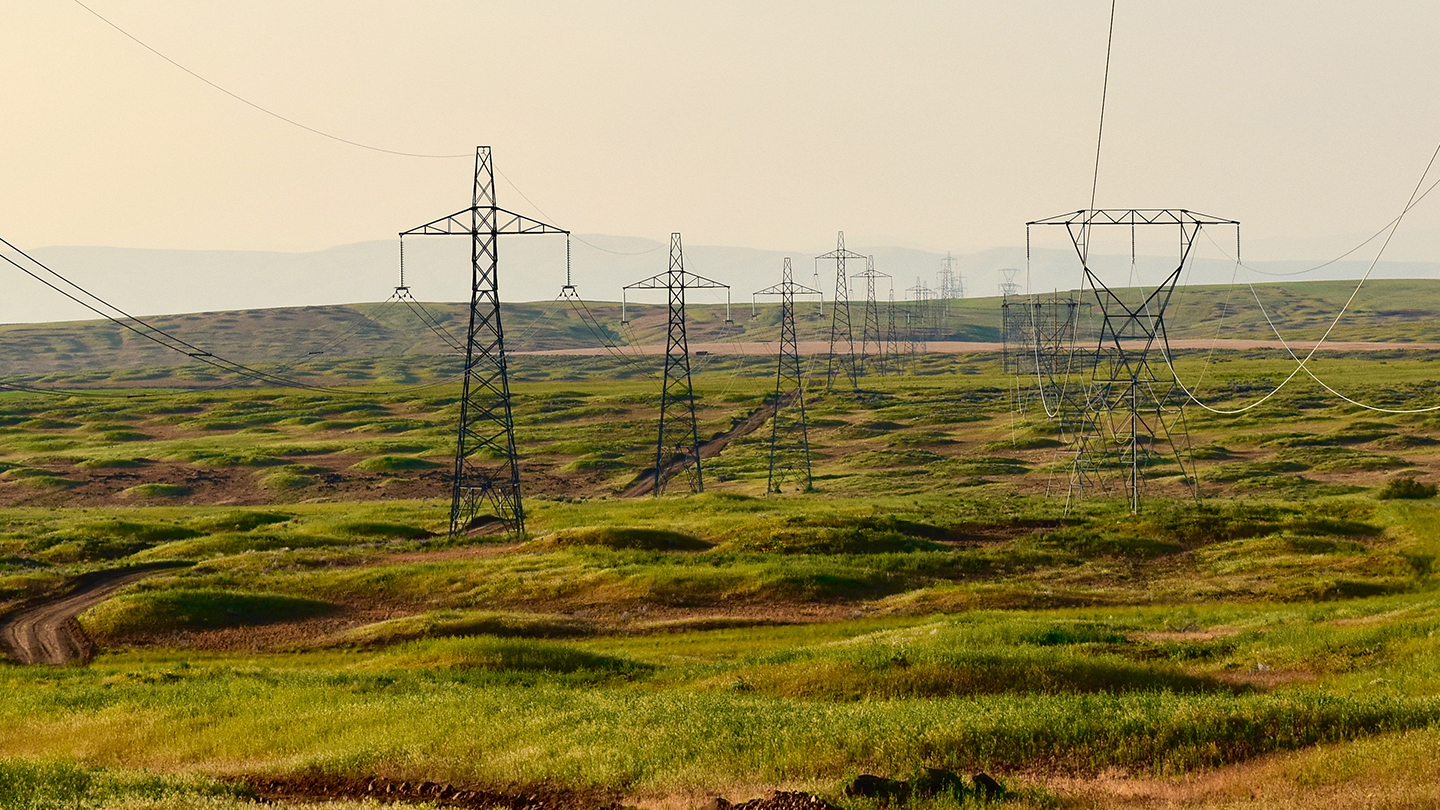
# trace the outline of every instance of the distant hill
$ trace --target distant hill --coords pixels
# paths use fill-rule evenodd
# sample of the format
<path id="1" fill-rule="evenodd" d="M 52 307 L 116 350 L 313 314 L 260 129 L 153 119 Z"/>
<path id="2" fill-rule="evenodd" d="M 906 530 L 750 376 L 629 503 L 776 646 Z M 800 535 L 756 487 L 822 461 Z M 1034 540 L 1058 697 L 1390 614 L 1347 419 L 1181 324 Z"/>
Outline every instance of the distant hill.
<path id="1" fill-rule="evenodd" d="M 450 343 L 462 340 L 467 326 L 467 306 L 451 303 L 426 303 L 418 307 L 394 302 L 205 312 L 149 318 L 151 323 L 219 356 L 247 364 L 275 364 L 297 369 L 333 365 L 344 358 L 458 358 Z M 1328 281 L 1256 285 L 1186 287 L 1177 291 L 1167 317 L 1171 337 L 1272 339 L 1267 313 L 1289 340 L 1313 340 L 1321 334 L 1354 288 L 1353 282 Z M 6 374 L 27 376 L 120 369 L 172 368 L 196 363 L 106 320 L 0 326 Z M 621 306 L 615 302 L 579 304 L 554 301 L 506 304 L 502 315 L 511 352 L 600 348 L 607 344 L 654 344 L 664 340 L 666 308 L 653 304 L 628 306 L 629 324 L 621 324 Z M 1331 338 L 1338 341 L 1440 341 L 1440 280 L 1382 280 L 1369 281 Z M 772 301 L 752 309 L 748 303 L 732 307 L 733 323 L 726 323 L 724 303 L 697 303 L 687 310 L 691 342 L 776 342 L 779 307 Z M 1000 340 L 1000 298 L 951 300 L 934 339 L 993 342 Z M 801 340 L 826 340 L 830 325 L 813 299 L 797 305 Z M 864 321 L 864 300 L 852 301 L 852 320 L 859 340 Z M 882 326 L 888 321 L 885 301 L 877 302 Z M 904 324 L 903 310 L 912 305 L 900 301 L 897 323 Z M 1138 302 L 1139 289 L 1121 292 Z M 142 381 L 147 375 L 134 373 L 127 378 Z"/>

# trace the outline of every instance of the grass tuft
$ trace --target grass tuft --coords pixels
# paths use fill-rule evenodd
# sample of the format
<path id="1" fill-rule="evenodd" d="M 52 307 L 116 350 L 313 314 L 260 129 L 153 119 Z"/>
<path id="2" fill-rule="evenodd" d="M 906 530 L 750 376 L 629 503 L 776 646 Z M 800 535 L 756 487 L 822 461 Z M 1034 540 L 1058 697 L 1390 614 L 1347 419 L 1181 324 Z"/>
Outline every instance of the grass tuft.
<path id="1" fill-rule="evenodd" d="M 413 456 L 383 455 L 365 459 L 353 465 L 353 469 L 369 472 L 386 473 L 409 472 L 441 468 L 442 464 L 422 458 Z"/>
<path id="2" fill-rule="evenodd" d="M 184 631 L 206 630 L 307 619 L 333 612 L 335 605 L 317 600 L 286 595 L 207 589 L 184 590 L 144 590 L 123 594 L 94 607 L 81 616 L 81 623 L 100 643 Z"/>
<path id="3" fill-rule="evenodd" d="M 562 547 L 577 546 L 596 546 L 620 550 L 678 551 L 702 551 L 710 548 L 712 544 L 693 536 L 674 531 L 633 527 L 586 527 L 561 530 L 541 540 L 542 544 L 549 544 Z"/>

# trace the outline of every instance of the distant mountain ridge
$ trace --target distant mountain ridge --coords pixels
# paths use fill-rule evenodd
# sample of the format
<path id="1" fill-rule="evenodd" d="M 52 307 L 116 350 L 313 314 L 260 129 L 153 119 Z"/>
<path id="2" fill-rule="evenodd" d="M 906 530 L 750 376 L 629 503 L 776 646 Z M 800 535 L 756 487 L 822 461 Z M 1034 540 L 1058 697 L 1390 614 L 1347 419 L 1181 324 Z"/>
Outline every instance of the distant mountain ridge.
<path id="1" fill-rule="evenodd" d="M 47 247 L 31 251 L 39 260 L 116 305 L 138 315 L 361 303 L 385 300 L 399 283 L 399 251 L 396 239 L 356 243 L 313 252 L 209 251 L 91 247 Z M 819 286 L 827 300 L 834 294 L 835 264 L 812 259 L 830 247 L 823 245 L 792 251 L 686 244 L 686 268 L 731 286 L 730 298 L 737 307 L 748 301 L 752 292 L 777 282 L 784 256 L 793 257 L 797 282 Z M 572 241 L 571 275 L 581 295 L 589 300 L 619 301 L 623 285 L 666 271 L 668 243 L 646 238 L 584 234 Z M 1028 275 L 1025 247 L 1005 247 L 955 255 L 955 266 L 970 296 L 996 295 L 1002 267 L 1020 268 L 1016 282 L 1036 292 L 1071 289 L 1079 284 L 1079 266 L 1073 251 L 1049 247 L 1031 249 Z M 554 236 L 504 237 L 500 247 L 502 298 L 508 301 L 541 301 L 555 299 L 566 279 L 565 239 Z M 468 299 L 469 264 L 468 239 L 412 236 L 405 243 L 406 283 L 422 301 L 463 301 Z M 876 268 L 894 279 L 880 284 L 877 297 L 905 300 L 918 280 L 934 289 L 944 254 L 908 248 L 849 244 L 850 249 L 875 256 Z M 29 323 L 94 318 L 94 314 L 13 270 L 9 294 L 0 301 L 0 323 Z M 1319 262 L 1277 261 L 1251 263 L 1261 274 L 1241 270 L 1241 281 L 1289 281 L 1355 278 L 1363 273 L 1369 262 L 1349 259 L 1303 275 L 1291 275 Z M 1237 274 L 1232 259 L 1198 258 L 1186 272 L 1190 284 L 1227 283 Z M 1440 278 L 1440 262 L 1386 262 L 1376 267 L 1375 278 Z M 1096 255 L 1090 261 L 1110 284 L 1129 284 L 1132 274 L 1130 256 Z M 1141 255 L 1134 264 L 1134 276 L 1140 285 L 1152 284 L 1170 270 L 1172 260 Z M 724 303 L 724 290 L 692 292 L 692 299 L 701 303 Z M 852 260 L 847 270 L 851 275 L 865 269 L 861 260 Z M 653 292 L 631 300 L 660 302 Z"/>

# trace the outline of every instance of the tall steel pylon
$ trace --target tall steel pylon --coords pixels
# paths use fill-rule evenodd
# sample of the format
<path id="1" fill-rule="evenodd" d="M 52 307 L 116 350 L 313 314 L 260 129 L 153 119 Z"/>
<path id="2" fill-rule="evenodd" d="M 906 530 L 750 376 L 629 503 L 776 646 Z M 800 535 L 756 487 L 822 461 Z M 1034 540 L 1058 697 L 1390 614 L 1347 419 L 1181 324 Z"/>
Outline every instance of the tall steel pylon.
<path id="1" fill-rule="evenodd" d="M 889 274 L 875 271 L 873 256 L 866 256 L 866 270 L 853 275 L 852 278 L 864 278 L 866 282 L 866 296 L 861 346 L 861 355 L 857 367 L 860 374 L 864 374 L 870 355 L 869 348 L 873 342 L 875 348 L 875 355 L 879 372 L 883 375 L 887 370 L 887 361 L 881 328 L 879 311 L 875 288 L 876 278 L 892 278 Z"/>
<path id="2" fill-rule="evenodd" d="M 479 146 L 476 151 L 472 204 L 468 208 L 401 233 L 400 236 L 469 235 L 472 241 L 471 295 L 462 390 L 452 484 L 450 531 L 453 536 L 471 526 L 488 500 L 498 518 L 516 535 L 524 529 L 524 514 L 515 439 L 498 282 L 498 236 L 520 234 L 569 234 L 566 230 L 497 207 L 491 147 Z"/>
<path id="3" fill-rule="evenodd" d="M 858 389 L 858 369 L 855 354 L 854 340 L 850 314 L 846 261 L 851 258 L 864 259 L 864 255 L 846 249 L 843 230 L 837 236 L 837 249 L 816 257 L 817 262 L 822 259 L 834 259 L 837 268 L 835 296 L 832 306 L 831 328 L 826 376 L 826 390 L 833 390 L 838 364 L 840 373 L 848 377 L 853 391 Z M 845 354 L 837 354 L 837 343 L 844 341 Z"/>
<path id="4" fill-rule="evenodd" d="M 886 355 L 889 359 L 891 367 L 898 372 L 902 366 L 899 359 L 900 349 L 900 337 L 897 331 L 896 318 L 895 293 L 892 279 L 888 296 L 886 338 Z"/>
<path id="5" fill-rule="evenodd" d="M 782 283 L 758 291 L 752 295 L 780 295 L 782 303 L 781 318 L 781 334 L 778 357 L 767 484 L 767 493 L 779 493 L 785 480 L 797 480 L 801 491 L 809 491 L 812 485 L 807 423 L 804 400 L 804 388 L 794 315 L 794 297 L 796 293 L 820 296 L 820 291 L 793 282 L 791 257 L 784 257 Z"/>
<path id="6" fill-rule="evenodd" d="M 1098 343 L 1087 363 L 1090 379 L 1078 404 L 1067 405 L 1068 399 L 1060 400 L 1062 410 L 1079 411 L 1069 497 L 1082 497 L 1089 489 L 1105 488 L 1107 478 L 1120 474 L 1131 512 L 1139 512 L 1146 468 L 1162 457 L 1154 448 L 1157 443 L 1168 445 L 1168 455 L 1176 462 L 1183 483 L 1198 497 L 1197 485 L 1184 414 L 1185 394 L 1168 362 L 1170 352 L 1165 322 L 1166 309 L 1198 235 L 1205 225 L 1234 226 L 1239 241 L 1239 223 L 1182 210 L 1162 209 L 1084 210 L 1027 223 L 1027 239 L 1030 225 L 1065 225 L 1082 265 L 1084 286 L 1090 290 L 1100 311 Z M 1091 229 L 1096 226 L 1128 226 L 1133 230 L 1141 226 L 1170 226 L 1179 229 L 1179 256 L 1175 268 L 1148 294 L 1141 291 L 1139 301 L 1131 304 L 1104 283 L 1088 263 Z M 1151 352 L 1162 351 L 1164 363 L 1151 364 Z"/>
<path id="7" fill-rule="evenodd" d="M 953 258 L 948 251 L 941 263 L 941 267 L 937 274 L 939 306 L 941 318 L 948 318 L 950 311 L 950 300 L 955 297 L 955 285 L 956 277 L 953 267 Z"/>
<path id="8" fill-rule="evenodd" d="M 998 271 L 1005 280 L 998 285 L 1003 299 L 1018 296 L 1021 292 L 1021 285 L 1014 280 L 1020 272 L 1020 268 L 1003 268 Z"/>
<path id="9" fill-rule="evenodd" d="M 697 421 L 686 330 L 685 290 L 715 288 L 730 289 L 727 285 L 685 271 L 680 233 L 671 233 L 669 271 L 623 287 L 623 292 L 635 289 L 665 289 L 668 293 L 669 320 L 656 453 L 653 495 L 663 494 L 667 481 L 676 473 L 685 472 L 693 492 L 703 492 L 703 482 Z"/>
<path id="10" fill-rule="evenodd" d="M 912 351 L 923 353 L 928 350 L 927 341 L 933 338 L 936 325 L 936 312 L 939 308 L 934 305 L 933 298 L 934 291 L 918 277 L 916 285 L 907 291 L 913 294 L 914 303 L 910 313 L 909 326 L 911 331 Z"/>

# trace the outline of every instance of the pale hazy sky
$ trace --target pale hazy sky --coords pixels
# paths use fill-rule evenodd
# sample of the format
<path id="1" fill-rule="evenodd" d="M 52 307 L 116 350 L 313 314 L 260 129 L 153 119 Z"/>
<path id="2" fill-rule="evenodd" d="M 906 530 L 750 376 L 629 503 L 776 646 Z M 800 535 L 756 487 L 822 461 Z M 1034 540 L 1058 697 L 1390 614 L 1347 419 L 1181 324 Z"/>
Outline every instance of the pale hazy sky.
<path id="1" fill-rule="evenodd" d="M 85 1 L 155 49 L 244 97 L 321 130 L 397 150 L 469 154 L 480 143 L 494 146 L 497 166 L 562 228 L 656 238 L 678 229 L 690 244 L 822 247 L 843 227 L 853 243 L 965 250 L 1024 243 L 1023 221 L 1087 206 L 1110 2 L 524 2 L 265 0 L 225 3 L 173 0 Z M 1255 258 L 1307 257 L 1373 231 L 1398 212 L 1440 136 L 1440 5 L 1433 2 L 1170 2 L 1119 0 L 1098 203 L 1107 207 L 1180 207 L 1240 219 Z M 317 137 L 256 112 L 165 63 L 68 0 L 8 3 L 0 70 L 4 111 L 0 234 L 22 246 L 71 245 L 302 251 L 385 237 L 468 204 L 470 160 L 427 160 L 372 153 Z M 1394 258 L 1440 259 L 1439 190 L 1408 219 Z M 529 214 L 534 209 L 501 180 L 500 204 Z"/>

